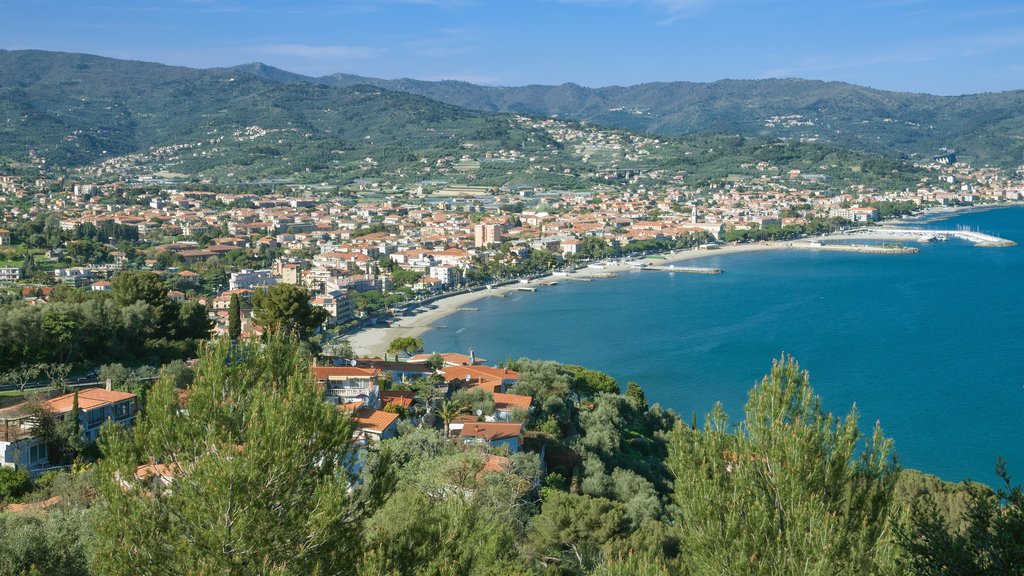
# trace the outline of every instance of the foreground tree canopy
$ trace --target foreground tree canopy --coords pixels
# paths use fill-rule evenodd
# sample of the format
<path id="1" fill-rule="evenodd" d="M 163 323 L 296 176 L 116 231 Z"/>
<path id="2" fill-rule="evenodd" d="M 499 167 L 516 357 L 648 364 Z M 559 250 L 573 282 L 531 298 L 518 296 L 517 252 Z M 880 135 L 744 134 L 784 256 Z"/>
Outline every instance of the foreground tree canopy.
<path id="1" fill-rule="evenodd" d="M 180 406 L 178 392 L 169 380 L 156 384 L 149 397 L 145 418 L 133 431 L 106 429 L 101 446 L 105 455 L 100 468 L 100 502 L 93 516 L 96 540 L 90 557 L 95 571 L 104 574 L 343 574 L 359 556 L 363 521 L 380 506 L 389 487 L 385 460 L 378 465 L 381 475 L 356 487 L 356 454 L 351 442 L 353 423 L 333 406 L 323 402 L 310 373 L 308 359 L 286 338 L 273 338 L 264 344 L 219 342 L 204 349 L 185 409 Z"/>
<path id="2" fill-rule="evenodd" d="M 878 425 L 865 441 L 857 427 L 855 408 L 844 420 L 825 413 L 809 385 L 807 373 L 791 358 L 775 362 L 770 373 L 750 391 L 745 418 L 731 431 L 728 418 L 719 405 L 707 418 L 702 430 L 679 427 L 671 440 L 668 464 L 675 478 L 674 493 L 684 566 L 692 573 L 763 574 L 872 574 L 892 572 L 896 546 L 891 535 L 896 467 L 890 455 L 891 441 L 884 437 Z"/>
<path id="3" fill-rule="evenodd" d="M 397 437 L 369 447 L 353 443 L 354 422 L 324 401 L 311 376 L 308 357 L 296 337 L 277 334 L 261 340 L 221 341 L 204 346 L 185 404 L 170 369 L 145 397 L 145 411 L 135 429 L 104 428 L 100 464 L 32 481 L 12 470 L 0 479 L 0 503 L 64 498 L 57 507 L 38 513 L 0 512 L 0 576 L 34 574 L 354 574 L 362 576 L 550 575 L 645 576 L 724 574 L 901 575 L 1020 574 L 1024 565 L 1023 492 L 1009 485 L 995 493 L 978 485 L 955 486 L 924 475 L 900 473 L 878 426 L 869 437 L 858 432 L 855 411 L 841 419 L 825 412 L 795 360 L 783 358 L 750 393 L 744 418 L 734 425 L 718 407 L 699 429 L 685 426 L 671 411 L 649 404 L 640 386 L 629 382 L 623 394 L 608 376 L 546 361 L 515 360 L 521 380 L 514 390 L 533 396 L 533 410 L 519 414 L 528 424 L 527 450 L 510 454 L 505 446 L 467 445 L 442 433 L 462 402 L 471 407 L 494 405 L 493 394 L 463 390 L 447 401 L 426 378 L 413 391 L 430 408 L 411 411 L 425 419 L 401 422 Z"/>

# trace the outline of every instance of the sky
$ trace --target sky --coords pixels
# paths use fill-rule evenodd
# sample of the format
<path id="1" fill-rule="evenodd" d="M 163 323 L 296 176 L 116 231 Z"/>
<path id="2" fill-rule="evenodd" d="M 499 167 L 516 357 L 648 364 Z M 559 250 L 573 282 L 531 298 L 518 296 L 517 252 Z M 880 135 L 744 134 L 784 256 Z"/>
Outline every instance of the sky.
<path id="1" fill-rule="evenodd" d="M 0 0 L 0 48 L 66 51 L 203 68 L 258 62 L 313 77 L 341 72 L 379 78 L 452 79 L 490 85 L 560 84 L 567 82 L 593 87 L 660 81 L 713 81 L 721 79 L 800 78 L 843 81 L 880 89 L 949 95 L 1024 89 L 1024 2 L 1018 0 L 37 0 Z"/>

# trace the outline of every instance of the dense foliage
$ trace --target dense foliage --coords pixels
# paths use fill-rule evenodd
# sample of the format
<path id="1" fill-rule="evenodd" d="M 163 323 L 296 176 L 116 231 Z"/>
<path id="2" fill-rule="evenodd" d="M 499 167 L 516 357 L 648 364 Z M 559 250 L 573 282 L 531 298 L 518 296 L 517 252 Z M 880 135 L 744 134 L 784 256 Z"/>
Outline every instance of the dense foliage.
<path id="1" fill-rule="evenodd" d="M 330 404 L 324 402 L 310 372 L 308 361 L 287 338 L 274 338 L 261 345 L 255 343 L 235 344 L 223 340 L 206 348 L 200 361 L 184 412 L 172 382 L 162 381 L 150 392 L 145 419 L 131 431 L 107 429 L 101 444 L 105 457 L 100 465 L 100 499 L 90 524 L 97 537 L 90 557 L 93 568 L 102 574 L 138 574 L 157 570 L 181 574 L 246 573 L 287 574 L 340 573 L 349 569 L 362 552 L 361 526 L 380 504 L 390 488 L 387 461 L 378 462 L 376 477 L 354 490 L 358 457 L 351 443 L 353 423 Z M 152 464 L 151 474 L 136 473 L 139 465 Z M 174 479 L 169 485 L 159 480 L 169 473 Z"/>
<path id="2" fill-rule="evenodd" d="M 280 336 L 258 341 L 220 341 L 204 347 L 185 405 L 179 395 L 179 379 L 168 370 L 147 396 L 145 415 L 133 430 L 104 428 L 100 463 L 38 478 L 26 496 L 27 478 L 3 475 L 7 499 L 50 503 L 45 510 L 0 512 L 0 574 L 225 574 L 493 575 L 844 574 L 1016 574 L 1021 566 L 1021 490 L 1009 485 L 995 493 L 974 484 L 956 487 L 917 473 L 902 477 L 889 456 L 890 442 L 877 430 L 866 439 L 858 432 L 855 413 L 842 420 L 824 412 L 795 361 L 783 358 L 751 392 L 744 419 L 733 427 L 719 408 L 711 413 L 702 429 L 687 428 L 673 413 L 648 405 L 641 387 L 629 382 L 623 394 L 614 378 L 585 368 L 523 359 L 507 363 L 521 374 L 514 392 L 534 397 L 527 452 L 464 446 L 429 424 L 431 410 L 401 424 L 398 437 L 365 449 L 352 442 L 353 422 L 322 399 L 309 371 L 309 360 L 296 340 Z M 461 390 L 436 410 L 457 404 L 493 410 L 493 397 L 481 390 Z M 430 381 L 413 383 L 416 398 L 441 400 Z"/>
<path id="3" fill-rule="evenodd" d="M 15 301 L 0 307 L 0 372 L 12 376 L 11 372 L 24 366 L 50 364 L 83 365 L 113 362 L 158 364 L 193 354 L 197 342 L 208 337 L 211 326 L 204 307 L 193 302 L 174 302 L 167 295 L 167 286 L 152 272 L 123 272 L 113 277 L 113 292 L 82 291 L 72 290 L 62 292 L 67 297 L 61 301 L 59 291 L 57 300 L 42 307 Z"/>

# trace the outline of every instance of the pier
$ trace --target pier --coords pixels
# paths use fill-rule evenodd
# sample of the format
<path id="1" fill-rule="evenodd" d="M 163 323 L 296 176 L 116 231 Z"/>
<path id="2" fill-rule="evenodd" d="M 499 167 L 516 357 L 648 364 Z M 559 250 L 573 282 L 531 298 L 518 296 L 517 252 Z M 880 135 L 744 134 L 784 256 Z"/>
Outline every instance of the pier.
<path id="1" fill-rule="evenodd" d="M 678 272 L 697 274 L 721 274 L 725 270 L 718 268 L 683 266 L 665 265 L 646 265 L 639 269 L 644 270 Z"/>
<path id="2" fill-rule="evenodd" d="M 788 249 L 792 249 L 816 251 L 827 251 L 852 252 L 878 254 L 912 254 L 917 253 L 921 250 L 915 247 L 854 244 L 824 244 L 809 242 L 795 242 L 784 245 Z"/>
<path id="3" fill-rule="evenodd" d="M 907 228 L 895 228 L 871 227 L 854 229 L 834 237 L 848 237 L 865 239 L 888 240 L 898 240 L 922 243 L 927 243 L 937 240 L 945 240 L 949 238 L 956 238 L 970 242 L 978 247 L 1008 247 L 1017 245 L 1013 241 L 975 231 L 963 230 L 934 230 Z"/>

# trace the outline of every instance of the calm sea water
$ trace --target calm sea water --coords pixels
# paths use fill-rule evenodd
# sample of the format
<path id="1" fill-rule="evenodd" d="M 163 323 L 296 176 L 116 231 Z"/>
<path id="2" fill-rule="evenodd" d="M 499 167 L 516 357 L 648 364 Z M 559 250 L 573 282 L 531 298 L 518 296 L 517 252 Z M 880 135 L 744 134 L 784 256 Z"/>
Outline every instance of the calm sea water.
<path id="1" fill-rule="evenodd" d="M 427 351 L 474 351 L 493 365 L 508 357 L 530 357 L 579 364 L 605 371 L 624 383 L 631 380 L 642 384 L 649 400 L 677 410 L 688 422 L 693 411 L 701 418 L 720 400 L 734 420 L 740 419 L 747 392 L 782 353 L 793 355 L 810 374 L 812 384 L 828 411 L 845 415 L 856 402 L 862 431 L 869 431 L 876 419 L 894 440 L 901 464 L 957 481 L 967 478 L 995 483 L 994 464 L 1001 454 L 1018 481 L 1024 480 L 1024 301 L 1024 246 L 984 249 L 953 240 L 922 246 L 919 255 L 895 255 L 786 251 L 712 256 L 697 261 L 699 265 L 722 267 L 727 273 L 713 276 L 658 272 L 628 272 L 617 278 L 582 282 L 564 281 L 555 286 L 476 302 L 479 311 L 458 313 L 443 320 L 446 327 L 424 335 Z M 965 214 L 929 226 L 936 229 L 966 226 L 1024 243 L 1024 207 Z"/>

